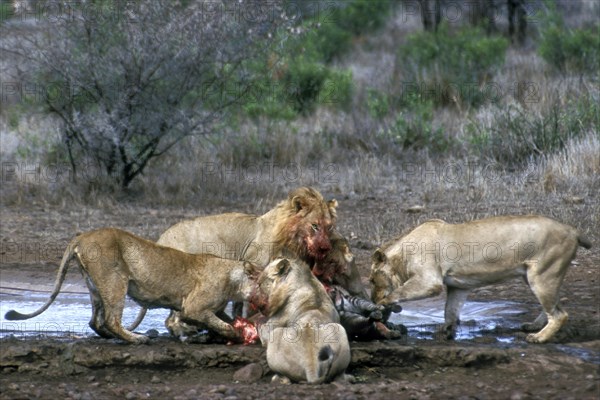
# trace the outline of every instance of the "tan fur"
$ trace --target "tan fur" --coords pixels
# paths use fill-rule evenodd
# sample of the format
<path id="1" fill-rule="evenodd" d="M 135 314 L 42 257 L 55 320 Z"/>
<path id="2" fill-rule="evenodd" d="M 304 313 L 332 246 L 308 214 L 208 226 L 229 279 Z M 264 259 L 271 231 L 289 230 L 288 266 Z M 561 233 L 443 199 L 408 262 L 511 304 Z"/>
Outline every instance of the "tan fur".
<path id="1" fill-rule="evenodd" d="M 265 268 L 258 280 L 258 302 L 269 321 L 259 328 L 261 341 L 267 348 L 267 361 L 270 368 L 275 372 L 297 382 L 321 383 L 345 377 L 344 372 L 350 361 L 350 349 L 345 330 L 339 323 L 339 317 L 332 302 L 323 287 L 304 264 L 295 260 L 276 259 Z"/>
<path id="2" fill-rule="evenodd" d="M 370 280 L 373 285 L 372 300 L 380 304 L 392 304 L 405 300 L 414 300 L 441 294 L 445 285 L 447 292 L 444 328 L 449 338 L 454 337 L 460 311 L 471 289 L 517 277 L 523 277 L 541 304 L 544 312 L 531 324 L 524 325 L 524 329 L 541 331 L 527 336 L 526 340 L 535 343 L 547 342 L 567 321 L 567 314 L 559 304 L 559 289 L 571 261 L 575 256 L 578 245 L 588 248 L 592 245 L 572 227 L 542 216 L 504 216 L 473 221 L 455 225 L 439 220 L 425 222 L 403 237 L 388 243 L 374 253 Z"/>
<path id="3" fill-rule="evenodd" d="M 229 300 L 247 300 L 256 285 L 251 278 L 258 276 L 258 271 L 252 263 L 223 259 L 210 255 L 193 255 L 159 245 L 119 229 L 107 228 L 84 233 L 72 240 L 63 257 L 51 298 L 42 308 L 31 314 L 24 315 L 10 310 L 6 319 L 28 319 L 40 314 L 50 305 L 58 294 L 66 273 L 68 263 L 74 258 L 78 260 L 92 299 L 93 313 L 89 326 L 102 337 L 116 337 L 132 343 L 143 343 L 149 340 L 146 336 L 133 333 L 123 328 L 121 320 L 126 294 L 146 308 L 167 308 L 179 311 L 182 320 L 193 325 L 210 329 L 226 337 L 234 339 L 240 338 L 231 325 L 218 318 L 215 313 L 223 309 Z"/>
<path id="4" fill-rule="evenodd" d="M 312 188 L 302 187 L 290 192 L 287 199 L 262 216 L 237 213 L 231 213 L 201 217 L 181 222 L 171 227 L 161 235 L 157 243 L 166 246 L 190 253 L 201 253 L 212 254 L 225 258 L 244 260 L 264 266 L 273 258 L 279 256 L 285 251 L 288 256 L 300 258 L 309 263 L 312 259 L 324 256 L 330 249 L 328 234 L 333 228 L 336 217 L 337 201 L 333 200 L 326 202 L 318 191 Z M 320 238 L 322 243 L 316 243 L 312 250 L 310 246 Z M 324 254 L 318 254 L 322 249 Z"/>
<path id="5" fill-rule="evenodd" d="M 313 188 L 301 187 L 290 192 L 287 199 L 281 202 L 268 212 L 261 216 L 238 213 L 230 213 L 201 217 L 180 222 L 171 227 L 160 236 L 156 243 L 190 253 L 212 254 L 225 258 L 250 261 L 264 267 L 272 258 L 284 255 L 293 258 L 299 258 L 312 265 L 316 260 L 324 257 L 331 248 L 329 235 L 335 224 L 337 200 L 325 201 L 321 194 Z M 194 331 L 179 322 L 179 317 L 173 311 L 165 323 L 173 335 L 183 337 Z"/>

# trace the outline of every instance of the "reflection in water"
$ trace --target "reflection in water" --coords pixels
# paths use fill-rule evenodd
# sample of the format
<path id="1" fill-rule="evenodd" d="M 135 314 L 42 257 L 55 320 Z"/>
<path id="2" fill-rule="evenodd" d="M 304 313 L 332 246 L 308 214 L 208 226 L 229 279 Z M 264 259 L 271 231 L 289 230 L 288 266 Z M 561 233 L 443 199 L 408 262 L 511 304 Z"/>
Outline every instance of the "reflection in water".
<path id="1" fill-rule="evenodd" d="M 502 301 L 494 302 L 476 302 L 472 301 L 465 304 L 460 314 L 461 324 L 457 331 L 457 340 L 471 339 L 493 332 L 495 336 L 504 333 L 508 334 L 522 323 L 519 316 L 526 312 L 519 303 Z M 410 336 L 422 339 L 431 339 L 438 328 L 444 324 L 444 316 L 445 296 L 440 296 L 435 298 L 403 302 L 402 305 L 403 309 L 401 313 L 391 315 L 390 321 L 394 323 L 400 323 L 406 326 Z M 504 342 L 510 342 L 514 339 L 510 337 L 497 337 Z"/>
<path id="2" fill-rule="evenodd" d="M 2 294 L 0 304 L 0 314 L 2 318 L 0 322 L 0 337 L 11 335 L 18 336 L 35 336 L 39 335 L 60 336 L 68 335 L 77 336 L 95 335 L 88 324 L 92 314 L 92 309 L 89 296 L 84 294 L 75 294 L 61 293 L 47 310 L 38 316 L 28 320 L 16 321 L 8 321 L 3 318 L 5 313 L 13 308 L 22 313 L 30 313 L 42 306 L 48 298 L 48 293 L 30 293 L 24 301 L 24 296 L 18 295 Z M 136 331 L 143 333 L 150 329 L 154 329 L 161 333 L 167 333 L 164 322 L 170 310 L 158 309 L 148 311 L 144 319 Z M 123 313 L 123 325 L 127 326 L 134 320 L 140 308 L 135 302 L 128 300 Z"/>

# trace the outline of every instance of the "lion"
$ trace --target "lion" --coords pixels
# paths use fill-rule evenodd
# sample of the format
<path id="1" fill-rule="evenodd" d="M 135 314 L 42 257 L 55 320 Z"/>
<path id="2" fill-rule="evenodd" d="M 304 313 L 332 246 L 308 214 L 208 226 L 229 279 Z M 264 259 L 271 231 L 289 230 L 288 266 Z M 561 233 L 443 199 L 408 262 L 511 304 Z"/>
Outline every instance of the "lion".
<path id="1" fill-rule="evenodd" d="M 369 298 L 365 287 L 362 282 L 360 274 L 357 267 L 347 239 L 336 230 L 333 230 L 330 236 L 331 249 L 327 255 L 313 264 L 312 269 L 313 274 L 323 283 L 327 285 L 338 285 L 345 289 L 350 295 L 360 297 L 364 299 Z"/>
<path id="2" fill-rule="evenodd" d="M 393 304 L 400 301 L 420 299 L 440 294 L 445 286 L 447 290 L 444 331 L 448 339 L 454 338 L 459 319 L 459 313 L 471 289 L 522 276 L 544 309 L 532 324 L 524 324 L 523 329 L 530 331 L 541 330 L 527 335 L 526 340 L 532 343 L 545 343 L 567 322 L 568 315 L 560 306 L 559 289 L 569 265 L 576 253 L 578 245 L 590 249 L 592 245 L 574 228 L 540 215 L 495 217 L 459 224 L 449 224 L 441 220 L 434 220 L 423 223 L 405 236 L 390 242 L 374 252 L 370 280 L 373 286 L 372 299 L 379 304 Z"/>
<path id="3" fill-rule="evenodd" d="M 158 244 L 190 253 L 198 253 L 213 254 L 221 257 L 249 261 L 261 266 L 266 266 L 270 260 L 283 254 L 289 257 L 299 258 L 311 266 L 317 260 L 324 258 L 331 249 L 330 234 L 335 225 L 337 200 L 326 201 L 318 191 L 309 187 L 301 187 L 290 192 L 287 199 L 281 202 L 265 214 L 259 216 L 239 213 L 230 213 L 200 217 L 179 222 L 165 231 L 158 240 Z"/>
<path id="4" fill-rule="evenodd" d="M 338 202 L 334 199 L 327 202 L 318 191 L 309 187 L 300 187 L 290 192 L 287 199 L 282 201 L 269 211 L 261 216 L 238 213 L 229 213 L 200 217 L 179 222 L 165 231 L 156 242 L 160 245 L 167 246 L 189 253 L 213 254 L 221 257 L 252 262 L 262 267 L 266 266 L 271 259 L 284 255 L 287 257 L 298 258 L 311 265 L 325 257 L 331 249 L 330 235 L 334 227 Z M 170 333 L 183 339 L 188 335 L 193 333 L 195 329 L 182 324 L 176 312 L 172 312 L 165 323 Z M 142 309 L 133 326 L 140 323 L 146 310 Z M 234 314 L 241 315 L 239 302 L 234 308 Z"/>
<path id="5" fill-rule="evenodd" d="M 392 312 L 401 312 L 400 305 L 388 306 L 377 305 L 371 302 L 361 278 L 347 239 L 334 229 L 330 237 L 332 248 L 330 252 L 321 260 L 316 261 L 312 269 L 313 273 L 324 286 L 339 314 L 341 324 L 345 329 L 350 339 L 359 340 L 386 339 L 397 339 L 402 336 L 401 332 L 388 329 L 385 323 Z"/>
<path id="6" fill-rule="evenodd" d="M 269 264 L 258 277 L 257 292 L 252 301 L 267 318 L 267 322 L 258 327 L 261 342 L 267 349 L 267 362 L 271 370 L 295 382 L 321 383 L 347 377 L 344 373 L 350 361 L 350 348 L 345 330 L 339 323 L 339 316 L 331 300 L 322 285 L 301 261 L 278 258 Z"/>
<path id="7" fill-rule="evenodd" d="M 134 344 L 145 343 L 150 340 L 147 336 L 134 333 L 124 328 L 121 323 L 126 294 L 145 308 L 166 308 L 178 311 L 182 320 L 187 323 L 210 329 L 225 337 L 235 340 L 241 340 L 240 334 L 230 325 L 217 316 L 230 300 L 246 301 L 254 291 L 259 270 L 253 263 L 224 259 L 211 255 L 193 255 L 159 245 L 116 228 L 105 228 L 81 234 L 73 239 L 65 252 L 58 270 L 55 286 L 49 300 L 38 310 L 30 314 L 22 314 L 13 310 L 6 313 L 5 318 L 9 320 L 19 320 L 33 318 L 46 310 L 58 295 L 66 274 L 68 265 L 72 259 L 76 258 L 86 281 L 92 302 L 92 317 L 88 325 L 99 335 L 106 338 L 115 337 Z"/>

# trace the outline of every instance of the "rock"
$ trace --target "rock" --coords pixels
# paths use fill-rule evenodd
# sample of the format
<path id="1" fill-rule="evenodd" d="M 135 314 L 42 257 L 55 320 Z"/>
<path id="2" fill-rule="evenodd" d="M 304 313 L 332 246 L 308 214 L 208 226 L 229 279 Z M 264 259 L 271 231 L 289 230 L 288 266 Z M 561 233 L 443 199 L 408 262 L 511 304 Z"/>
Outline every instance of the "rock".
<path id="1" fill-rule="evenodd" d="M 563 198 L 563 201 L 567 204 L 583 204 L 584 202 L 584 198 L 577 196 L 571 196 Z"/>
<path id="2" fill-rule="evenodd" d="M 234 381 L 237 381 L 245 383 L 251 383 L 256 382 L 262 378 L 264 372 L 262 366 L 257 363 L 250 363 L 235 372 L 233 376 Z"/>
<path id="3" fill-rule="evenodd" d="M 138 397 L 136 393 L 134 392 L 128 392 L 125 397 L 126 399 L 127 400 L 133 400 L 137 398 Z"/>
<path id="4" fill-rule="evenodd" d="M 155 329 L 151 329 L 146 332 L 146 336 L 147 336 L 152 339 L 158 338 L 159 336 L 159 332 Z"/>
<path id="5" fill-rule="evenodd" d="M 405 212 L 408 213 L 419 213 L 424 211 L 425 210 L 425 206 L 419 205 L 415 205 L 405 209 Z"/>
<path id="6" fill-rule="evenodd" d="M 161 383 L 161 380 L 157 375 L 153 375 L 151 379 L 151 383 Z"/>

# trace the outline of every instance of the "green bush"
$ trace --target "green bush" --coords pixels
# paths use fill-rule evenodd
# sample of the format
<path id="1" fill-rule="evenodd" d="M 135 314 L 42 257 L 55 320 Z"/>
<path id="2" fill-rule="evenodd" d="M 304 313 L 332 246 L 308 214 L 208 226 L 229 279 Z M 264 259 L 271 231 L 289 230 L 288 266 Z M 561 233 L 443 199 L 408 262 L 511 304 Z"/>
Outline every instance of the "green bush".
<path id="1" fill-rule="evenodd" d="M 295 111 L 305 114 L 313 111 L 319 99 L 324 84 L 330 73 L 329 69 L 322 65 L 317 63 L 305 62 L 296 62 L 290 66 L 284 78 L 286 96 Z"/>
<path id="2" fill-rule="evenodd" d="M 585 72 L 597 74 L 600 67 L 600 25 L 596 25 L 594 29 L 566 29 L 561 26 L 551 26 L 542 30 L 541 35 L 541 39 L 538 50 L 543 59 L 553 67 L 563 73 L 571 71 L 576 72 Z"/>
<path id="3" fill-rule="evenodd" d="M 497 68 L 503 64 L 508 42 L 504 37 L 487 37 L 481 29 L 472 27 L 462 28 L 455 32 L 451 32 L 447 26 L 441 26 L 437 33 L 429 32 L 420 32 L 409 36 L 408 40 L 399 50 L 399 60 L 406 84 L 419 84 L 421 92 L 434 93 L 433 99 L 436 104 L 441 105 L 456 103 L 462 105 L 479 106 L 487 97 L 482 89 L 490 80 Z"/>
<path id="4" fill-rule="evenodd" d="M 345 30 L 355 35 L 361 35 L 365 33 L 374 31 L 383 27 L 390 13 L 391 8 L 393 5 L 393 0 L 355 0 L 343 8 L 341 8 L 336 18 L 336 23 Z"/>
<path id="5" fill-rule="evenodd" d="M 339 8 L 333 8 L 333 3 L 323 9 L 320 14 L 304 22 L 301 28 L 307 32 L 302 43 L 303 51 L 309 53 L 311 58 L 328 63 L 337 57 L 347 52 L 352 44 L 352 38 L 381 28 L 386 22 L 393 4 L 392 0 L 354 0 L 346 3 L 339 3 Z"/>
<path id="6" fill-rule="evenodd" d="M 568 139 L 585 135 L 589 131 L 600 131 L 600 107 L 597 102 L 588 98 L 563 105 L 556 101 L 550 108 L 539 115 L 535 115 L 517 106 L 511 106 L 497 112 L 490 128 L 485 128 L 473 123 L 468 128 L 470 132 L 467 139 L 468 145 L 472 153 L 509 165 L 527 162 L 532 157 L 548 153 L 563 148 Z"/>
<path id="7" fill-rule="evenodd" d="M 424 99 L 417 95 L 412 95 L 405 99 L 402 111 L 397 114 L 395 119 L 391 126 L 380 132 L 380 136 L 390 139 L 396 144 L 406 148 L 420 149 L 421 148 L 428 148 L 434 151 L 442 152 L 448 150 L 452 144 L 449 138 L 445 136 L 441 128 L 434 128 L 432 124 L 434 106 L 432 101 Z"/>
<path id="8" fill-rule="evenodd" d="M 540 32 L 540 39 L 538 51 L 542 58 L 554 68 L 563 73 L 571 71 L 576 72 L 585 72 L 596 74 L 600 68 L 600 39 L 599 24 L 592 28 L 567 29 L 560 15 L 557 11 L 554 3 L 549 3 L 548 11 L 542 20 Z"/>
<path id="9" fill-rule="evenodd" d="M 375 89 L 368 89 L 367 94 L 367 106 L 369 114 L 373 118 L 380 119 L 384 117 L 389 113 L 390 107 L 389 100 L 389 96 L 385 93 L 380 92 Z"/>

